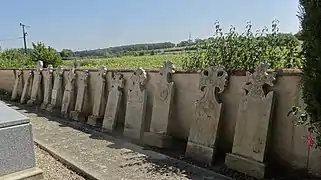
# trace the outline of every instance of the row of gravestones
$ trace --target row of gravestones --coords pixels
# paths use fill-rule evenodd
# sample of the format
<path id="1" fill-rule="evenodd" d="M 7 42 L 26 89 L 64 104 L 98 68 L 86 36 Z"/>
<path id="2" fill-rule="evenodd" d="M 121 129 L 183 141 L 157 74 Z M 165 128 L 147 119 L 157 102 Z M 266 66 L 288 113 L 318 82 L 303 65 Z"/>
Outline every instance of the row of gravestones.
<path id="1" fill-rule="evenodd" d="M 232 153 L 228 153 L 226 157 L 226 165 L 230 168 L 258 178 L 264 177 L 266 167 L 265 162 L 267 140 L 274 101 L 274 91 L 269 92 L 265 91 L 265 84 L 272 86 L 274 82 L 276 73 L 267 73 L 268 65 L 260 62 L 253 74 L 246 72 L 248 79 L 243 88 L 245 93 L 239 104 L 238 118 L 236 125 Z M 172 122 L 171 115 L 174 93 L 174 83 L 171 76 L 176 72 L 173 63 L 168 60 L 160 70 L 160 80 L 157 84 L 154 100 L 152 117 L 149 132 L 144 131 L 147 96 L 146 88 L 145 86 L 148 80 L 146 72 L 140 68 L 134 71 L 130 79 L 131 83 L 128 92 L 124 132 L 124 136 L 137 140 L 142 140 L 146 144 L 162 148 L 166 148 L 172 146 L 172 139 L 168 132 L 170 122 Z M 218 98 L 220 94 L 224 91 L 228 83 L 228 73 L 221 68 L 209 67 L 201 71 L 200 76 L 199 88 L 203 95 L 196 103 L 195 111 L 196 116 L 195 120 L 191 125 L 186 151 L 186 156 L 202 162 L 211 163 L 214 156 L 219 127 L 219 122 L 222 109 L 222 105 Z M 114 131 L 120 107 L 124 84 L 124 79 L 122 74 L 115 72 L 112 73 L 111 89 L 108 93 L 108 99 L 105 107 L 103 101 L 105 93 L 107 68 L 101 67 L 98 72 L 99 81 L 94 84 L 94 103 L 92 113 L 87 119 L 87 123 L 96 126 L 99 119 L 103 120 L 102 127 L 103 131 L 111 132 Z M 78 88 L 76 95 L 76 100 L 73 99 L 76 79 L 75 69 L 71 69 L 68 74 L 68 80 L 64 89 L 61 110 L 61 114 L 79 122 L 83 109 L 87 87 L 88 71 L 86 70 L 80 73 Z M 63 69 L 58 67 L 53 83 L 49 83 L 45 84 L 44 96 L 41 108 L 52 112 L 57 104 L 58 92 L 62 89 Z M 20 102 L 25 103 L 29 85 L 33 78 L 30 98 L 26 103 L 31 105 L 35 103 L 39 95 L 39 91 L 42 74 L 42 62 L 38 62 L 37 69 L 30 72 L 27 81 L 24 86 Z M 17 99 L 17 90 L 21 77 L 22 72 L 21 70 L 16 73 L 16 78 L 12 95 L 12 100 Z M 52 65 L 47 67 L 47 82 L 51 82 L 53 71 Z M 75 101 L 74 105 L 71 104 Z"/>

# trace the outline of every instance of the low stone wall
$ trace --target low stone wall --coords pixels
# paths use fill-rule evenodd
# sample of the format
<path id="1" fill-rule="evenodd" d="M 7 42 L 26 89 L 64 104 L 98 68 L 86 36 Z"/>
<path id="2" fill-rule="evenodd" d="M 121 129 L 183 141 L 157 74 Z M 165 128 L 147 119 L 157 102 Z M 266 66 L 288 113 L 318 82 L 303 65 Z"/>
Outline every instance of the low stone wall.
<path id="1" fill-rule="evenodd" d="M 309 156 L 305 137 L 307 134 L 305 127 L 298 127 L 294 125 L 295 118 L 286 116 L 291 107 L 300 103 L 300 89 L 298 86 L 300 79 L 300 71 L 292 70 L 280 70 L 277 72 L 275 84 L 271 89 L 274 93 L 275 98 L 270 129 L 270 135 L 267 139 L 268 143 L 268 157 L 279 158 L 278 160 L 285 162 L 295 168 L 306 168 L 308 158 L 309 158 L 309 171 L 317 175 L 321 169 L 321 163 L 318 159 L 321 155 L 320 151 L 312 148 Z M 195 103 L 202 97 L 202 92 L 199 88 L 200 72 L 190 72 L 178 71 L 172 74 L 172 79 L 175 84 L 174 88 L 174 93 L 171 111 L 172 111 L 173 119 L 166 134 L 177 139 L 188 140 L 191 126 L 196 119 L 196 114 Z M 248 80 L 245 71 L 229 72 L 227 85 L 224 91 L 220 96 L 222 111 L 220 118 L 220 125 L 218 131 L 218 139 L 216 145 L 218 149 L 228 153 L 232 151 L 235 129 L 240 101 L 244 95 L 244 89 L 241 88 Z M 107 70 L 106 81 L 106 90 L 105 94 L 112 91 L 112 77 L 115 72 L 122 74 L 124 79 L 124 85 L 123 89 L 120 88 L 123 93 L 120 103 L 120 111 L 117 115 L 117 127 L 124 127 L 126 111 L 126 104 L 128 100 L 128 91 L 131 86 L 131 77 L 134 71 L 126 70 Z M 146 83 L 146 87 L 147 95 L 145 132 L 149 130 L 153 112 L 154 98 L 158 89 L 157 85 L 164 77 L 160 75 L 158 71 L 152 70 L 146 70 L 148 79 Z M 88 94 L 85 99 L 84 114 L 91 116 L 97 92 L 95 89 L 100 80 L 100 75 L 98 70 L 90 70 L 88 77 Z M 2 69 L 0 72 L 0 88 L 7 91 L 12 91 L 15 80 L 15 69 Z M 23 69 L 23 77 L 21 82 L 18 86 L 18 96 L 21 96 L 24 82 L 28 78 L 29 69 Z M 77 91 L 81 76 L 82 71 L 76 69 L 75 93 Z M 63 89 L 68 81 L 68 76 L 69 70 L 63 71 Z M 46 69 L 42 70 L 43 77 L 41 86 L 44 90 L 46 81 Z M 62 101 L 62 93 L 58 98 L 58 106 L 61 107 Z M 102 102 L 105 110 L 106 103 L 109 97 L 105 96 Z M 257 127 L 252 124 L 247 124 L 247 129 L 254 129 Z M 251 111 L 257 111 L 254 107 Z M 54 79 L 57 74 L 53 73 Z M 157 122 L 161 124 L 164 122 Z"/>

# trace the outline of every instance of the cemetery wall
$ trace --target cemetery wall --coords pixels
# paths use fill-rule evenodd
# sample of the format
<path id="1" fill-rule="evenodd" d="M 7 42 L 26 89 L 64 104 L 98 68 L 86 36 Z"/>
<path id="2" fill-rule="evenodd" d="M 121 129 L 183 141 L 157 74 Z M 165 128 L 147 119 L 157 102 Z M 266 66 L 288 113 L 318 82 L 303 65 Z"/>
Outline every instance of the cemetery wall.
<path id="1" fill-rule="evenodd" d="M 300 79 L 300 71 L 294 70 L 280 70 L 277 75 L 275 85 L 271 88 L 275 93 L 275 102 L 274 111 L 272 116 L 271 135 L 268 146 L 268 153 L 275 158 L 280 158 L 285 162 L 297 168 L 305 168 L 307 160 L 310 157 L 309 168 L 313 173 L 321 172 L 321 161 L 318 160 L 321 155 L 319 150 L 312 149 L 308 158 L 308 150 L 306 140 L 307 132 L 305 128 L 301 126 L 295 126 L 294 121 L 294 117 L 288 117 L 287 114 L 293 105 L 297 105 L 300 100 L 300 89 L 298 86 Z M 174 120 L 168 131 L 169 136 L 187 141 L 191 124 L 195 119 L 195 102 L 203 95 L 199 89 L 199 81 L 200 77 L 199 72 L 189 72 L 177 71 L 173 76 L 173 80 L 175 84 L 174 93 L 173 112 Z M 242 87 L 246 82 L 247 78 L 244 71 L 236 71 L 229 75 L 226 89 L 220 96 L 223 110 L 220 119 L 220 123 L 218 145 L 219 149 L 225 152 L 231 152 L 233 141 L 239 103 L 244 93 Z M 158 71 L 147 71 L 148 81 L 146 85 L 147 92 L 146 125 L 151 121 L 153 105 L 153 97 L 155 94 L 156 86 L 160 79 Z M 98 71 L 90 70 L 88 80 L 88 96 L 85 101 L 85 112 L 89 115 L 93 109 L 95 84 L 98 84 Z M 125 118 L 127 95 L 129 84 L 129 79 L 133 72 L 129 70 L 118 70 L 124 75 L 125 83 L 123 97 L 117 124 L 121 126 L 124 124 Z M 15 79 L 14 74 L 14 69 L 0 70 L 0 88 L 7 91 L 12 91 Z M 111 88 L 111 83 L 112 70 L 108 70 L 106 83 L 108 93 Z M 76 86 L 76 90 L 79 83 L 79 75 L 81 71 L 77 69 Z M 28 69 L 23 69 L 23 79 L 27 79 L 28 73 Z M 68 71 L 64 71 L 64 87 L 68 75 Z M 18 89 L 18 95 L 22 94 L 23 82 Z M 252 124 L 246 124 L 251 129 Z M 44 83 L 42 83 L 42 90 L 44 87 Z M 107 97 L 103 100 L 107 102 Z M 62 97 L 60 97 L 60 106 Z M 256 112 L 256 109 L 251 110 Z"/>

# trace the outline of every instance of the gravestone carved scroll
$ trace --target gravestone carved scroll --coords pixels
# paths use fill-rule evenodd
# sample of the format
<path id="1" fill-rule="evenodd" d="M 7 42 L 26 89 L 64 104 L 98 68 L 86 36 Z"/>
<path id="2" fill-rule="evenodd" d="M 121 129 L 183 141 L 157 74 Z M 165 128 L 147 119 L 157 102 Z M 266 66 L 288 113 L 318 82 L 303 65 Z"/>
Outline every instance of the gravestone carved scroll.
<path id="1" fill-rule="evenodd" d="M 53 67 L 52 65 L 48 65 L 46 73 L 44 77 L 44 82 L 45 86 L 44 91 L 44 96 L 43 103 L 41 105 L 41 109 L 45 110 L 48 104 L 50 103 L 52 90 L 53 86 Z"/>
<path id="2" fill-rule="evenodd" d="M 169 134 L 169 130 L 171 126 L 172 120 L 172 111 L 173 105 L 174 91 L 175 85 L 172 79 L 172 76 L 175 72 L 175 67 L 173 63 L 168 61 L 164 63 L 164 66 L 159 70 L 160 80 L 157 85 L 154 97 L 153 103 L 152 117 L 149 131 L 144 133 L 144 138 L 143 140 L 145 144 L 161 148 L 169 148 L 172 144 L 172 138 Z"/>
<path id="3" fill-rule="evenodd" d="M 40 100 L 41 96 L 41 90 L 42 78 L 43 62 L 38 60 L 36 69 L 37 70 L 33 71 L 33 78 L 31 94 L 30 98 L 27 102 L 28 105 L 32 105 L 36 103 L 36 102 Z"/>
<path id="4" fill-rule="evenodd" d="M 201 99 L 196 102 L 196 117 L 195 121 L 191 123 L 188 141 L 185 155 L 190 158 L 204 163 L 211 164 L 215 153 L 215 148 L 218 135 L 220 117 L 222 110 L 222 105 L 218 98 L 220 94 L 224 91 L 227 84 L 228 76 L 227 72 L 223 68 L 213 67 L 209 67 L 201 71 L 200 76 L 199 89 L 202 93 Z"/>
<path id="5" fill-rule="evenodd" d="M 123 74 L 116 72 L 112 72 L 111 90 L 108 94 L 108 98 L 104 116 L 102 127 L 103 131 L 112 132 L 115 130 L 119 112 L 120 110 L 120 105 L 123 93 L 124 83 L 124 79 Z"/>
<path id="6" fill-rule="evenodd" d="M 146 84 L 148 79 L 147 78 L 147 74 L 145 70 L 141 68 L 138 68 L 138 69 L 134 71 L 130 79 L 128 94 L 127 99 L 127 103 L 125 120 L 124 135 L 126 137 L 135 140 L 141 140 L 143 136 L 145 129 L 144 130 L 145 122 L 145 118 L 147 98 Z"/>
<path id="7" fill-rule="evenodd" d="M 248 79 L 243 87 L 244 91 L 244 95 L 240 102 L 239 106 L 237 122 L 236 122 L 232 153 L 228 153 L 225 160 L 226 165 L 230 168 L 260 179 L 264 177 L 266 169 L 265 161 L 270 127 L 274 104 L 274 91 L 268 91 L 267 85 L 272 87 L 274 84 L 276 72 L 267 73 L 269 65 L 264 63 L 259 63 L 256 68 L 254 74 L 247 72 L 246 75 Z"/>
<path id="8" fill-rule="evenodd" d="M 105 103 L 104 100 L 105 98 L 106 82 L 107 68 L 103 66 L 101 66 L 98 71 L 98 80 L 96 84 L 95 82 L 94 97 L 94 103 L 92 113 L 88 118 L 87 124 L 94 126 L 99 125 L 97 124 L 98 120 L 101 120 L 104 114 L 104 107 Z"/>
<path id="9" fill-rule="evenodd" d="M 30 89 L 31 86 L 34 73 L 34 71 L 32 70 L 30 71 L 29 71 L 26 81 L 25 80 L 24 85 L 20 101 L 21 104 L 25 104 L 27 99 L 29 95 Z"/>
<path id="10" fill-rule="evenodd" d="M 65 69 L 61 66 L 59 66 L 56 70 L 55 72 L 54 83 L 52 91 L 50 104 L 48 104 L 46 110 L 50 112 L 53 112 L 53 109 L 57 107 L 59 103 L 60 97 L 58 97 L 62 95 L 63 78 L 64 70 Z"/>
<path id="11" fill-rule="evenodd" d="M 62 116 L 67 117 L 68 117 L 68 113 L 71 111 L 74 106 L 73 107 L 74 97 L 75 83 L 76 77 L 75 68 L 71 68 L 68 73 L 67 82 L 64 90 L 62 102 L 61 111 Z"/>
<path id="12" fill-rule="evenodd" d="M 23 76 L 23 72 L 22 69 L 17 69 L 19 70 L 14 70 L 15 80 L 12 93 L 11 100 L 14 101 L 17 99 L 19 84 L 21 84 Z"/>
<path id="13" fill-rule="evenodd" d="M 81 113 L 83 112 L 84 104 L 86 97 L 87 94 L 88 80 L 89 73 L 88 70 L 85 70 L 81 72 L 79 77 L 79 81 L 77 93 L 76 101 L 74 110 L 70 112 L 70 115 L 71 119 L 76 120 L 74 121 L 79 121 L 83 118 L 81 118 Z"/>

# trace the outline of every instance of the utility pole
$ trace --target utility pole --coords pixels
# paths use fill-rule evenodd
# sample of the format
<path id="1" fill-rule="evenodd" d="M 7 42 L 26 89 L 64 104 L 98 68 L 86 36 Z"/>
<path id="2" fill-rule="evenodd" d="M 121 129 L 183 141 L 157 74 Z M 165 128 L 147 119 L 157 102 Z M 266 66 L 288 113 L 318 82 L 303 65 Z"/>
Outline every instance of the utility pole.
<path id="1" fill-rule="evenodd" d="M 190 46 L 192 44 L 191 33 L 189 33 L 189 37 L 188 42 Z"/>
<path id="2" fill-rule="evenodd" d="M 31 27 L 24 24 L 20 23 L 20 25 L 22 28 L 23 37 L 24 45 L 25 55 L 27 55 L 28 54 L 27 49 L 27 45 L 26 41 L 27 31 L 26 33 L 25 28 L 27 28 Z"/>

